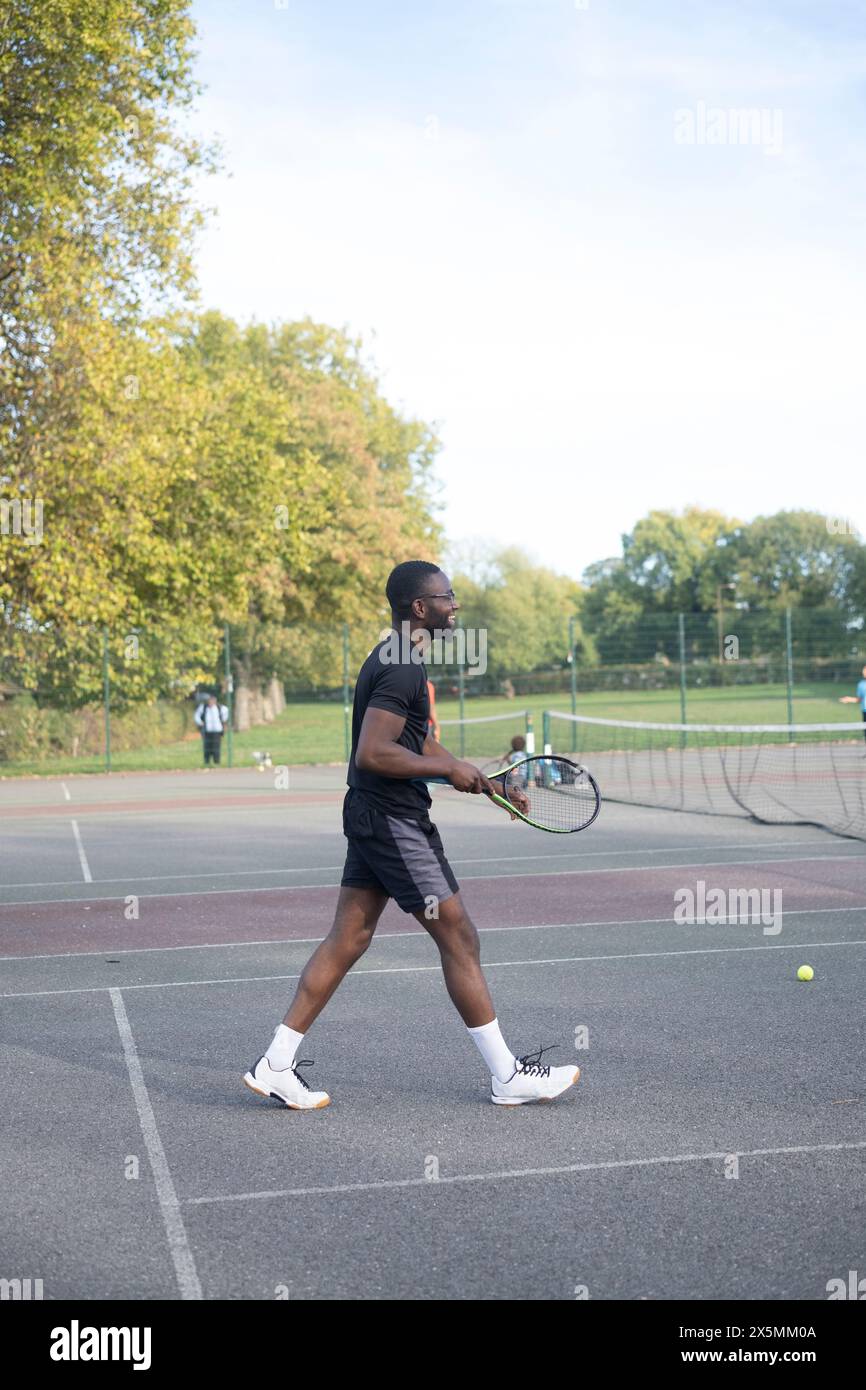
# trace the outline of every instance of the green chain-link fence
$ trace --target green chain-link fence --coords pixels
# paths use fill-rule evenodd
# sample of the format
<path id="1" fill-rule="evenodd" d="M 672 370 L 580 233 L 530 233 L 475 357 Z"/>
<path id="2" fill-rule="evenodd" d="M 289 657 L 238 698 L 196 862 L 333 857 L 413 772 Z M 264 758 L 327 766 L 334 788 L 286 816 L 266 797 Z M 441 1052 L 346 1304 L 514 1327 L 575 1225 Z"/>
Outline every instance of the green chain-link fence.
<path id="1" fill-rule="evenodd" d="M 306 624 L 282 628 L 251 624 L 221 628 L 191 623 L 174 627 L 84 628 L 63 634 L 11 626 L 0 628 L 0 771 L 44 771 L 60 765 L 87 771 L 125 767 L 195 766 L 201 759 L 200 738 L 192 716 L 209 691 L 230 708 L 222 761 L 249 763 L 272 742 L 294 761 L 338 761 L 349 756 L 352 687 L 356 673 L 382 631 L 376 624 Z M 451 649 L 435 646 L 428 667 L 439 703 L 451 720 L 491 714 L 513 699 L 531 706 L 531 696 L 570 710 L 637 718 L 658 717 L 684 723 L 701 717 L 707 701 L 738 700 L 738 710 L 726 722 L 787 722 L 813 714 L 807 703 L 852 692 L 866 659 L 863 625 L 832 610 L 799 608 L 747 613 L 720 605 L 715 613 L 660 614 L 613 622 L 591 639 L 593 659 L 589 661 L 577 614 L 568 622 L 560 659 L 530 671 L 511 658 L 506 668 L 497 659 L 496 632 L 466 633 L 462 660 L 459 633 Z M 710 722 L 722 718 L 714 707 Z"/>

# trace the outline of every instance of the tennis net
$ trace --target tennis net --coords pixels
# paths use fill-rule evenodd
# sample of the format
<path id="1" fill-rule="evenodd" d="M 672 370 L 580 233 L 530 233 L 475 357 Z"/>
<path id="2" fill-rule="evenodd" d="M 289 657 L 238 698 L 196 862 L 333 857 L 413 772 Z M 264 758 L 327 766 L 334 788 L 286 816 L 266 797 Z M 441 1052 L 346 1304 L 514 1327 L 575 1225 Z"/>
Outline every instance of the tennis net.
<path id="1" fill-rule="evenodd" d="M 439 720 L 442 742 L 453 752 L 470 759 L 495 759 L 504 761 L 513 737 L 518 734 L 526 735 L 531 731 L 532 723 L 530 712 L 524 709 L 498 715 L 482 717 Z"/>
<path id="2" fill-rule="evenodd" d="M 862 724 L 740 725 L 667 724 L 632 721 L 610 721 L 549 711 L 544 714 L 544 749 L 565 756 L 574 755 L 594 775 L 605 799 L 649 806 L 711 814 L 744 815 L 769 824 L 816 824 L 840 835 L 866 840 L 866 727 Z"/>

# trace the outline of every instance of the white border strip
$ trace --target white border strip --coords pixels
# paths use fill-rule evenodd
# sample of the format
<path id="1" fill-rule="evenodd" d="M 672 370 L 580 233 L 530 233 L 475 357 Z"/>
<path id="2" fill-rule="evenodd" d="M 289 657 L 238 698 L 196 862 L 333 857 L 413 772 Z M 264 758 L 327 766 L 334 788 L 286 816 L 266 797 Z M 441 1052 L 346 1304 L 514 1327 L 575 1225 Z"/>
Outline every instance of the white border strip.
<path id="1" fill-rule="evenodd" d="M 503 883 L 516 878 L 525 879 L 537 878 L 544 880 L 555 877 L 639 873 L 649 874 L 672 870 L 718 867 L 759 867 L 778 864 L 800 865 L 840 861 L 855 861 L 864 856 L 852 853 L 820 856 L 785 856 L 776 858 L 760 857 L 754 859 L 714 861 L 706 860 L 669 864 L 628 865 L 590 868 L 575 868 L 562 870 L 542 869 L 526 872 L 461 875 L 461 886 L 466 883 L 489 882 Z M 281 884 L 258 887 L 219 888 L 195 890 L 191 889 L 141 894 L 142 900 L 153 901 L 164 898 L 248 895 L 266 893 L 288 893 L 311 890 L 333 890 L 339 887 L 339 883 L 307 883 L 303 884 Z M 117 895 L 108 893 L 94 896 L 0 901 L 0 909 L 56 904 L 73 905 L 80 903 L 117 902 Z M 833 886 L 819 882 L 818 887 Z"/>
<path id="2" fill-rule="evenodd" d="M 700 849 L 779 849 L 798 848 L 804 845 L 821 845 L 835 849 L 851 849 L 851 856 L 841 855 L 845 860 L 866 853 L 857 841 L 842 847 L 828 834 L 814 840 L 766 840 L 758 846 L 753 840 L 742 840 L 729 845 L 706 841 L 701 845 L 663 845 L 650 849 L 563 849 L 553 855 L 476 855 L 467 859 L 448 859 L 449 865 L 515 865 L 537 859 L 609 859 L 625 855 L 686 855 Z M 171 883 L 172 878 L 180 878 L 185 883 L 194 883 L 201 878 L 262 878 L 273 873 L 342 873 L 344 860 L 336 865 L 304 865 L 298 869 L 204 869 L 200 872 L 124 874 L 121 878 L 95 878 L 92 883 Z M 59 888 L 78 887 L 78 878 L 40 878 L 34 883 L 0 883 L 0 894 L 10 888 Z M 27 902 L 5 902 L 0 897 L 0 908 L 21 908 Z M 798 856 L 812 862 L 829 857 L 825 855 Z M 640 869 L 652 869 L 653 865 L 631 865 Z M 71 898 L 70 902 L 78 902 L 79 898 Z M 772 860 L 781 864 L 785 860 Z M 317 885 L 327 888 L 328 884 Z"/>
<path id="3" fill-rule="evenodd" d="M 71 823 L 85 882 L 93 882 L 77 820 L 73 819 Z"/>
<path id="4" fill-rule="evenodd" d="M 181 1297 L 184 1300 L 203 1300 L 203 1295 L 193 1256 L 180 1212 L 180 1207 L 150 1101 L 131 1029 L 120 989 L 112 987 L 109 992 L 122 1044 L 132 1090 L 156 1188 Z"/>
<path id="5" fill-rule="evenodd" d="M 635 1169 L 664 1165 L 725 1160 L 731 1157 L 741 1158 L 809 1154 L 825 1152 L 856 1151 L 866 1149 L 866 1140 L 840 1143 L 752 1150 L 672 1155 L 641 1159 L 616 1160 L 547 1167 L 477 1173 L 441 1177 L 436 1180 L 418 1178 L 302 1188 L 269 1190 L 186 1199 L 185 1205 L 201 1205 L 256 1200 L 343 1194 L 422 1187 L 435 1188 L 450 1185 L 625 1169 Z"/>
<path id="6" fill-rule="evenodd" d="M 445 719 L 439 721 L 440 727 L 467 727 L 483 723 L 502 722 L 512 722 L 528 715 L 529 711 L 525 709 L 512 711 L 506 714 L 460 719 Z"/>
<path id="7" fill-rule="evenodd" d="M 674 951 L 621 952 L 607 955 L 501 961 L 482 961 L 483 968 L 540 966 L 554 964 L 575 964 L 715 954 L 779 951 L 799 951 L 841 947 L 866 946 L 866 940 L 803 942 L 789 945 L 704 948 Z M 0 994 L 0 999 L 13 999 L 63 996 L 76 994 L 143 990 L 300 980 L 300 972 L 263 976 L 158 981 L 140 984 L 129 983 L 118 986 L 106 985 L 47 990 L 12 992 Z M 358 969 L 349 972 L 345 979 L 356 979 L 362 976 L 407 973 L 427 973 L 441 970 L 441 963 L 428 965 Z"/>
<path id="8" fill-rule="evenodd" d="M 608 850 L 568 850 L 564 848 L 558 853 L 501 856 L 449 857 L 451 865 L 472 864 L 519 863 L 540 860 L 590 859 L 628 855 L 646 855 L 695 852 L 709 847 L 709 843 L 704 844 Z M 253 877 L 310 872 L 342 872 L 344 862 L 332 865 L 285 868 L 192 872 L 188 870 L 179 874 L 137 875 L 117 877 L 105 877 L 93 881 L 97 884 L 159 882 L 178 879 L 191 882 L 222 877 Z M 0 883 L 0 893 L 13 888 L 46 888 L 78 885 L 79 880 L 62 880 Z M 829 833 L 826 837 L 797 841 L 780 840 L 764 842 L 761 848 L 816 846 L 827 847 L 832 841 Z M 736 842 L 720 846 L 723 850 L 758 849 L 752 840 L 748 842 Z M 861 846 L 852 841 L 848 847 L 853 851 L 864 852 Z M 0 907 L 21 904 L 4 903 L 0 898 Z M 837 843 L 831 843 L 834 849 L 843 848 Z"/>
<path id="9" fill-rule="evenodd" d="M 639 721 L 610 720 L 593 717 L 572 715 L 562 711 L 550 710 L 545 712 L 550 716 L 576 724 L 585 724 L 604 727 L 656 730 L 671 733 L 696 732 L 747 733 L 783 733 L 787 734 L 801 732 L 856 732 L 862 739 L 865 725 L 844 722 L 807 724 L 734 725 L 689 723 L 685 724 Z"/>
<path id="10" fill-rule="evenodd" d="M 110 947 L 112 956 L 166 953 L 207 950 L 237 950 L 252 947 L 291 946 L 301 944 L 317 944 L 324 940 L 324 936 L 307 937 L 275 938 L 225 942 L 216 941 L 167 946 L 145 946 L 125 948 Z M 672 916 L 658 919 L 633 919 L 586 921 L 575 923 L 552 923 L 505 925 L 477 927 L 478 934 L 491 933 L 587 928 L 662 925 L 680 926 Z M 93 956 L 105 957 L 109 947 L 99 950 L 73 951 L 10 956 L 0 956 L 0 962 L 30 962 L 40 960 L 76 960 Z M 827 908 L 799 909 L 784 909 L 784 917 L 860 912 L 866 917 L 866 903 Z M 426 930 L 408 929 L 404 931 L 385 931 L 375 938 L 377 942 L 397 938 L 429 936 Z M 719 925 L 728 921 L 726 917 L 719 920 Z M 0 998 L 9 997 L 0 993 Z"/>

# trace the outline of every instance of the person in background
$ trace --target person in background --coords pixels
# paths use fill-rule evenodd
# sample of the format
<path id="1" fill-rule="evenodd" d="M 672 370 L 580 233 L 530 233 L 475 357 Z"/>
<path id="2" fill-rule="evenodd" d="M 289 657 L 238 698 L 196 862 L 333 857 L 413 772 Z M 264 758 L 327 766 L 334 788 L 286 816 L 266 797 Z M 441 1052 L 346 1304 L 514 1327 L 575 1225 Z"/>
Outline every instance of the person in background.
<path id="1" fill-rule="evenodd" d="M 506 764 L 512 764 L 520 761 L 525 757 L 526 741 L 524 735 L 516 735 L 512 738 L 509 750 L 503 758 L 503 766 Z"/>
<path id="2" fill-rule="evenodd" d="M 229 718 L 229 712 L 227 706 L 218 704 L 216 696 L 210 694 L 206 702 L 197 708 L 194 719 L 202 734 L 204 763 L 206 768 L 211 761 L 216 765 L 220 764 L 221 741 Z"/>
<path id="3" fill-rule="evenodd" d="M 435 686 L 432 680 L 427 679 L 427 688 L 429 700 L 429 710 L 428 733 L 436 742 L 440 742 L 440 728 L 436 712 L 435 699 Z"/>
<path id="4" fill-rule="evenodd" d="M 864 721 L 864 738 L 866 738 L 866 666 L 863 666 L 862 679 L 858 682 L 855 695 L 840 697 L 840 703 L 859 703 L 862 711 L 862 717 Z"/>
<path id="5" fill-rule="evenodd" d="M 552 786 L 561 784 L 562 778 L 553 762 L 544 763 L 536 761 L 535 765 L 534 778 L 536 785 Z M 526 738 L 522 735 L 516 735 L 512 738 L 510 748 L 503 760 L 503 766 L 520 763 L 526 756 Z"/>

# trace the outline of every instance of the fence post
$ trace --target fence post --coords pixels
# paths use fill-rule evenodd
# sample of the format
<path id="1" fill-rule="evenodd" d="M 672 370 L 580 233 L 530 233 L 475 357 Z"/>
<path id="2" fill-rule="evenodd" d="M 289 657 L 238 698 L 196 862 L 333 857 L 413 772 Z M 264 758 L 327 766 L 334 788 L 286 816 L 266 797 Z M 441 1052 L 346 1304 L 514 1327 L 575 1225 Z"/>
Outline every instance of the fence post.
<path id="1" fill-rule="evenodd" d="M 104 705 L 105 745 L 105 768 L 107 772 L 111 772 L 111 738 L 110 715 L 110 682 L 108 636 L 108 626 L 103 628 L 103 683 Z"/>
<path id="2" fill-rule="evenodd" d="M 349 703 L 349 630 L 348 623 L 344 621 L 342 634 L 343 650 L 343 696 L 344 718 L 344 745 L 345 761 L 349 760 L 351 748 L 350 742 Z"/>
<path id="3" fill-rule="evenodd" d="M 678 619 L 679 652 L 680 674 L 680 692 L 681 724 L 685 725 L 687 721 L 686 686 L 686 673 L 685 632 L 684 615 L 680 612 Z M 684 728 L 681 734 L 681 746 L 685 747 L 687 734 Z"/>
<path id="4" fill-rule="evenodd" d="M 545 754 L 552 753 L 551 736 L 551 723 L 549 711 L 543 711 L 543 718 L 542 733 L 543 751 Z"/>
<path id="5" fill-rule="evenodd" d="M 790 741 L 793 741 L 793 661 L 791 608 L 787 605 L 785 616 L 786 650 L 786 676 L 788 721 L 790 733 Z"/>
<path id="6" fill-rule="evenodd" d="M 577 713 L 576 701 L 577 695 L 575 649 L 575 615 L 569 617 L 569 657 L 571 668 L 571 712 L 573 716 Z M 576 751 L 576 739 L 577 733 L 576 724 L 571 725 L 571 752 Z"/>
<path id="7" fill-rule="evenodd" d="M 228 704 L 229 715 L 227 731 L 227 764 L 230 768 L 233 764 L 233 678 L 231 670 L 231 656 L 230 631 L 227 622 L 224 626 L 224 659 L 226 696 Z"/>

